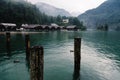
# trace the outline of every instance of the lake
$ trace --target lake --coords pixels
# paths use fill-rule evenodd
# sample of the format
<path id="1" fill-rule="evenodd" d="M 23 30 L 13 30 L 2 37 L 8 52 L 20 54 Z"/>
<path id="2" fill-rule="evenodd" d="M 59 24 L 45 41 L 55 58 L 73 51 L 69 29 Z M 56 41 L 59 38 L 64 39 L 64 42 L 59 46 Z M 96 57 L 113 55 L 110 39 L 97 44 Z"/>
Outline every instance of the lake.
<path id="1" fill-rule="evenodd" d="M 44 46 L 44 80 L 76 80 L 73 78 L 74 70 L 74 53 L 69 51 L 74 49 L 74 37 L 81 37 L 82 39 L 82 43 L 81 48 L 82 46 L 81 53 L 81 68 L 80 75 L 81 79 L 79 80 L 120 80 L 120 32 L 114 31 L 110 31 L 106 32 L 102 31 L 81 31 L 77 32 L 71 31 L 51 31 L 49 32 L 37 32 L 27 33 L 31 35 L 30 36 L 31 46 L 40 45 Z M 9 59 L 6 58 L 6 37 L 4 33 L 0 33 L 0 80 L 30 80 L 30 74 L 28 64 L 26 63 L 25 56 L 25 36 L 24 38 L 25 33 L 18 33 L 12 32 L 11 35 L 11 58 Z M 15 60 L 20 60 L 20 62 L 18 63 L 14 63 L 13 61 Z"/>

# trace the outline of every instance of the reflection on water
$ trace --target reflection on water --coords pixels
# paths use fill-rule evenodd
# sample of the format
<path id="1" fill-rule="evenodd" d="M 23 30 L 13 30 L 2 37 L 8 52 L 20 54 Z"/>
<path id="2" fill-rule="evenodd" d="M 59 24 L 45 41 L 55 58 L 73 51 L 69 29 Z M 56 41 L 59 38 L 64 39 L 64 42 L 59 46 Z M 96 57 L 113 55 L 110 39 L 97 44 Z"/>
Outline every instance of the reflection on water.
<path id="1" fill-rule="evenodd" d="M 44 66 L 44 80 L 119 80 L 120 78 L 120 48 L 120 38 L 119 36 L 120 32 L 98 32 L 94 31 L 78 32 L 66 32 L 60 31 L 58 32 L 52 32 L 34 33 L 30 33 L 30 36 L 31 46 L 38 45 L 43 45 L 45 49 L 44 56 L 45 61 Z M 5 34 L 0 34 L 0 80 L 30 80 L 29 67 L 25 59 L 25 40 L 24 35 L 25 33 L 22 34 L 18 33 L 12 33 L 11 36 L 11 55 L 12 55 L 10 59 L 6 58 L 7 57 L 3 55 L 6 54 L 6 38 Z M 74 37 L 78 37 L 78 36 L 82 37 L 82 47 L 81 71 L 76 71 L 74 68 L 73 53 L 70 53 L 70 50 L 73 50 L 74 42 Z M 21 63 L 16 63 L 12 62 L 15 60 L 19 60 L 20 62 Z"/>

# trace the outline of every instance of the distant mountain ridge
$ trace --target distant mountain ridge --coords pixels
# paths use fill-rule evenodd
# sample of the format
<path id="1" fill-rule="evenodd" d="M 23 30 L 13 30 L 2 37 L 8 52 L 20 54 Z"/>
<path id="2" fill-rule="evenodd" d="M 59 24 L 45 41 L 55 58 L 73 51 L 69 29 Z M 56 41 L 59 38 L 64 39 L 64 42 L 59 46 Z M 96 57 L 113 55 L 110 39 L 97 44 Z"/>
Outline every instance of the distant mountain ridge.
<path id="1" fill-rule="evenodd" d="M 71 14 L 73 17 L 77 17 L 82 13 L 80 12 L 71 12 Z"/>
<path id="2" fill-rule="evenodd" d="M 63 9 L 57 8 L 51 5 L 45 3 L 39 2 L 40 3 L 36 3 L 37 9 L 38 7 L 40 11 L 50 16 L 59 16 L 57 15 L 66 16 L 71 16 L 71 14 L 65 10 Z"/>
<path id="3" fill-rule="evenodd" d="M 106 1 L 98 7 L 94 9 L 86 11 L 86 12 L 78 16 L 78 19 L 81 21 L 83 21 L 84 25 L 88 27 L 89 28 L 95 28 L 101 25 L 108 24 L 111 29 L 115 29 L 119 27 L 120 27 L 120 0 L 108 0 Z"/>

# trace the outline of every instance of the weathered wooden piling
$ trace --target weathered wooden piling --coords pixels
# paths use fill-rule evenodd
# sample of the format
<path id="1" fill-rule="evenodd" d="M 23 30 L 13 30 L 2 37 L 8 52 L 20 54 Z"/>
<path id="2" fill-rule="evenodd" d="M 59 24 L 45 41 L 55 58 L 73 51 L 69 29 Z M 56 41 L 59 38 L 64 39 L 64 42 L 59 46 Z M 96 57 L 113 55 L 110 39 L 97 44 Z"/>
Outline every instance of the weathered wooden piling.
<path id="1" fill-rule="evenodd" d="M 25 35 L 25 40 L 26 52 L 26 60 L 29 60 L 30 54 L 30 38 L 28 34 Z"/>
<path id="2" fill-rule="evenodd" d="M 39 46 L 34 46 L 36 47 L 32 47 L 30 50 L 30 68 L 31 76 L 31 80 L 43 80 L 43 70 L 44 66 L 43 68 L 44 62 L 44 58 L 43 47 Z"/>
<path id="3" fill-rule="evenodd" d="M 9 57 L 11 52 L 10 47 L 10 32 L 6 32 L 6 44 L 7 54 Z"/>
<path id="4" fill-rule="evenodd" d="M 79 74 L 80 70 L 81 58 L 81 38 L 75 38 L 74 41 L 74 80 L 79 80 L 80 78 L 79 76 L 80 72 Z"/>

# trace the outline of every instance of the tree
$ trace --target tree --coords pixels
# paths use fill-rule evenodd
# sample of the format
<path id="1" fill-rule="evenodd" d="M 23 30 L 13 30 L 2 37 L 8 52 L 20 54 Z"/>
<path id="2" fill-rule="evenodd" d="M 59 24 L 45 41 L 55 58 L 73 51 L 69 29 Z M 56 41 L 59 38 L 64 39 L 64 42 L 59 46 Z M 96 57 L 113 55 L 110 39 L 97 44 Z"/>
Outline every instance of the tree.
<path id="1" fill-rule="evenodd" d="M 106 23 L 105 25 L 101 25 L 97 27 L 97 30 L 101 30 L 108 31 L 109 27 Z"/>
<path id="2" fill-rule="evenodd" d="M 108 31 L 108 27 L 109 28 L 107 24 L 105 24 L 104 29 L 106 31 Z"/>

